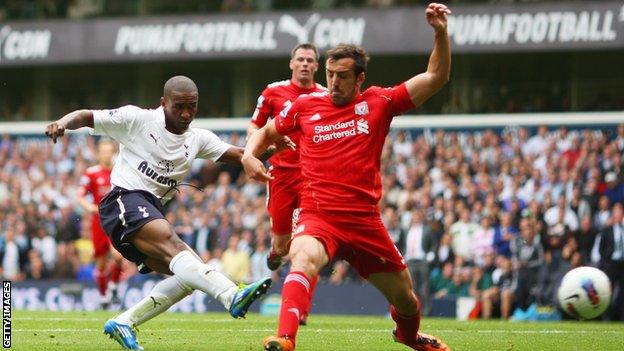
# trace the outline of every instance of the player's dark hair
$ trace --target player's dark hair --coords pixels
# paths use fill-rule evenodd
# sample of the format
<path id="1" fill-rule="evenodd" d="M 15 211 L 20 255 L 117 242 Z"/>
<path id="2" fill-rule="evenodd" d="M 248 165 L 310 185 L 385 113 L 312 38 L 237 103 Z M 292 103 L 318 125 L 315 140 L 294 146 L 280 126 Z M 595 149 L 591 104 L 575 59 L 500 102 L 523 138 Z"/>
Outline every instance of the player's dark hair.
<path id="1" fill-rule="evenodd" d="M 302 49 L 310 50 L 314 51 L 316 60 L 317 62 L 319 59 L 319 53 L 315 45 L 310 43 L 301 43 L 294 47 L 291 52 L 291 59 L 294 58 L 297 50 Z"/>
<path id="2" fill-rule="evenodd" d="M 367 68 L 367 64 L 370 58 L 366 52 L 362 47 L 356 45 L 350 44 L 339 44 L 339 45 L 327 51 L 326 56 L 328 60 L 334 61 L 345 58 L 352 58 L 355 62 L 354 69 L 356 76 L 363 72 L 366 72 Z"/>

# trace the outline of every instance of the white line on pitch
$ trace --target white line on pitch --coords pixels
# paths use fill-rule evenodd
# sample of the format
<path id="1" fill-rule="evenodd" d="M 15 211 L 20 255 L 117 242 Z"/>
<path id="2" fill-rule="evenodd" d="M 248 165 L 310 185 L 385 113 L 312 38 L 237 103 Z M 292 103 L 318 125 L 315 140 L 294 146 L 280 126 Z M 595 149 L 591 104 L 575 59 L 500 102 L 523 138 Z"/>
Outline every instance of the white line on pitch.
<path id="1" fill-rule="evenodd" d="M 452 329 L 431 329 L 436 332 L 451 333 L 463 332 L 470 333 L 485 333 L 518 334 L 593 334 L 597 333 L 604 334 L 624 334 L 624 331 L 610 330 L 593 331 L 583 330 L 501 330 L 494 329 L 490 330 L 465 330 L 461 331 Z M 165 329 L 158 329 L 157 332 L 179 332 L 188 331 L 221 332 L 267 332 L 274 331 L 274 329 L 210 329 L 206 330 L 205 328 L 201 329 L 179 328 L 169 328 Z M 97 332 L 101 332 L 103 329 L 84 328 L 86 329 L 68 328 L 36 329 L 35 328 L 21 328 L 12 330 L 16 332 L 78 332 L 82 331 Z M 363 332 L 388 333 L 389 329 L 340 329 L 339 331 L 348 333 Z M 336 329 L 305 329 L 308 331 L 320 333 L 325 332 L 336 332 Z M 145 330 L 150 331 L 149 327 Z"/>

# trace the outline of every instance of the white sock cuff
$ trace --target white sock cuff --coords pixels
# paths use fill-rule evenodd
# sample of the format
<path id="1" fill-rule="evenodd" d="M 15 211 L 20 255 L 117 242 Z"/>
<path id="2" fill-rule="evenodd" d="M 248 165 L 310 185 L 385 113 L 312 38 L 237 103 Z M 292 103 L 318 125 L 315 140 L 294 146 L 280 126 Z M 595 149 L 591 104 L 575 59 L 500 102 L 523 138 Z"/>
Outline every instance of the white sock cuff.
<path id="1" fill-rule="evenodd" d="M 301 284 L 306 290 L 308 293 L 310 290 L 310 283 L 308 279 L 303 274 L 298 272 L 294 273 L 290 272 L 292 273 L 289 273 L 284 281 L 284 285 L 289 282 L 296 282 Z"/>
<path id="2" fill-rule="evenodd" d="M 174 267 L 178 261 L 183 260 L 187 259 L 187 255 L 194 259 L 193 253 L 188 250 L 185 250 L 180 252 L 172 258 L 169 264 L 169 267 L 171 271 L 175 274 Z"/>

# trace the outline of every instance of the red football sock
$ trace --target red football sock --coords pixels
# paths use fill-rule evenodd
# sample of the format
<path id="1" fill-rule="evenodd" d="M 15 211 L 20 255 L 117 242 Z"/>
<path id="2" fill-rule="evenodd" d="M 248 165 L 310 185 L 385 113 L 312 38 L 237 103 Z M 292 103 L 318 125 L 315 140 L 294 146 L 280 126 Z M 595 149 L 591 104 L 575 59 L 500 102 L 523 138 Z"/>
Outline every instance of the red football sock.
<path id="1" fill-rule="evenodd" d="M 94 273 L 94 276 L 98 290 L 101 296 L 105 296 L 106 295 L 108 279 L 108 272 L 106 271 L 101 271 L 97 269 L 96 269 Z"/>
<path id="2" fill-rule="evenodd" d="M 411 316 L 404 316 L 398 313 L 395 308 L 391 304 L 390 310 L 392 319 L 396 322 L 397 326 L 397 330 L 396 334 L 399 339 L 400 340 L 406 343 L 409 343 L 415 340 L 418 332 L 421 318 L 420 308 L 420 304 L 418 302 L 418 314 Z"/>
<path id="3" fill-rule="evenodd" d="M 110 268 L 111 272 L 111 274 L 110 278 L 113 283 L 117 284 L 120 280 L 121 273 L 122 269 L 121 264 L 120 264 L 115 261 L 113 261 Z"/>
<path id="4" fill-rule="evenodd" d="M 318 281 L 318 275 L 317 275 L 310 281 L 310 285 L 309 298 L 307 301 L 307 303 L 303 312 L 304 317 L 305 316 L 309 315 L 312 303 L 312 301 L 316 285 Z"/>
<path id="5" fill-rule="evenodd" d="M 282 291 L 282 303 L 280 312 L 278 332 L 278 336 L 287 336 L 294 344 L 299 325 L 300 315 L 304 310 L 309 300 L 310 281 L 304 273 L 300 272 L 290 272 L 285 280 Z"/>

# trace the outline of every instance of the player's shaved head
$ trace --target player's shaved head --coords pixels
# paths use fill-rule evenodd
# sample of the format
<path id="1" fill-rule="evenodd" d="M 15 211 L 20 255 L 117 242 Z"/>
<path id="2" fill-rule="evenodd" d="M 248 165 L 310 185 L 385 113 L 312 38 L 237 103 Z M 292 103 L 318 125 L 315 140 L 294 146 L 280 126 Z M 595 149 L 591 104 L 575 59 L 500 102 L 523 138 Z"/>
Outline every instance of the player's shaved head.
<path id="1" fill-rule="evenodd" d="M 170 97 L 172 92 L 187 93 L 197 93 L 198 91 L 196 84 L 188 77 L 179 75 L 180 76 L 175 76 L 171 78 L 165 83 L 163 91 L 163 97 Z"/>
<path id="2" fill-rule="evenodd" d="M 177 134 L 185 133 L 197 113 L 198 99 L 198 89 L 195 83 L 189 78 L 185 76 L 174 76 L 165 83 L 163 90 L 163 96 L 161 99 L 161 104 L 165 117 L 166 128 L 171 132 Z"/>

